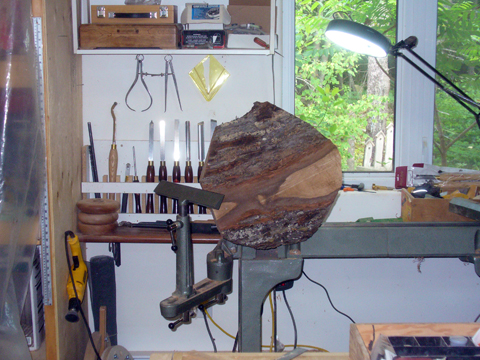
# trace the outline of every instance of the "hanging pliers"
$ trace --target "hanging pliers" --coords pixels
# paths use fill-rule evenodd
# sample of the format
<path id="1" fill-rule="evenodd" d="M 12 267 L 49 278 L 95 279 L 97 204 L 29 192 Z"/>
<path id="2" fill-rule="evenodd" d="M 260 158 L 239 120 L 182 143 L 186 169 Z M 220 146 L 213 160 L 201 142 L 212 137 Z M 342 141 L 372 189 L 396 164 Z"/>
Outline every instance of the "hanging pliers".
<path id="1" fill-rule="evenodd" d="M 142 112 L 146 111 L 151 107 L 153 103 L 153 99 L 149 90 L 144 80 L 144 76 L 149 74 L 143 72 L 143 64 L 144 56 L 140 54 L 136 56 L 137 63 L 135 79 L 127 93 L 125 97 L 125 102 L 127 106 L 130 110 L 135 111 L 134 109 L 129 106 L 128 101 L 128 97 L 130 93 L 136 84 L 139 78 L 140 78 L 141 81 L 150 99 L 150 103 L 148 107 L 142 110 Z"/>

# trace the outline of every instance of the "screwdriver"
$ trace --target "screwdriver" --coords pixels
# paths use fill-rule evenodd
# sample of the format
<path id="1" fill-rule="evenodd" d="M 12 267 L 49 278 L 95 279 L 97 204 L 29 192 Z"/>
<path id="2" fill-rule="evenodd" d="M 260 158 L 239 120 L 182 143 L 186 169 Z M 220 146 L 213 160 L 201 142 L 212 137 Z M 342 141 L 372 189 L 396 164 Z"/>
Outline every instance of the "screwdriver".
<path id="1" fill-rule="evenodd" d="M 185 178 L 185 183 L 193 183 L 193 169 L 191 163 L 190 132 L 190 121 L 186 121 L 185 123 L 186 145 L 186 155 Z M 188 214 L 192 214 L 194 212 L 192 203 L 188 204 L 187 212 Z"/>
<path id="2" fill-rule="evenodd" d="M 114 102 L 111 108 L 111 113 L 113 120 L 113 135 L 111 147 L 109 154 L 109 182 L 116 182 L 116 177 L 118 165 L 118 155 L 115 136 L 116 130 L 116 118 L 114 113 L 114 109 L 117 105 L 117 102 Z M 109 199 L 115 200 L 115 194 L 111 193 L 113 194 L 109 194 Z"/>
<path id="3" fill-rule="evenodd" d="M 139 182 L 139 180 L 137 174 L 136 159 L 135 152 L 135 148 L 133 145 L 133 155 L 134 169 L 134 173 L 133 182 Z M 136 209 L 135 211 L 136 213 L 140 213 L 142 212 L 141 207 L 140 194 L 135 194 L 135 205 Z"/>

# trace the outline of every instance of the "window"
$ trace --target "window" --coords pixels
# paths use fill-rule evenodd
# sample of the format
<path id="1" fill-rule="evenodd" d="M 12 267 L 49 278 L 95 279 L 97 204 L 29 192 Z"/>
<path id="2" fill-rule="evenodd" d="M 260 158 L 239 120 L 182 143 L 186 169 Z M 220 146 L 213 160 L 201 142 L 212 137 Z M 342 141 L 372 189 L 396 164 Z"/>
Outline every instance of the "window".
<path id="1" fill-rule="evenodd" d="M 391 171 L 393 163 L 394 103 L 395 58 L 390 57 L 377 59 L 342 49 L 325 38 L 324 32 L 328 24 L 334 16 L 350 19 L 369 26 L 384 34 L 394 44 L 396 29 L 396 0 L 367 1 L 361 0 L 342 0 L 320 1 L 304 0 L 296 1 L 295 72 L 295 114 L 318 129 L 321 133 L 333 141 L 340 151 L 343 171 Z"/>
<path id="2" fill-rule="evenodd" d="M 458 0 L 454 1 L 440 0 L 438 4 L 437 49 L 436 53 L 437 63 L 437 69 L 474 100 L 480 101 L 480 10 L 478 1 L 472 1 Z M 433 161 L 435 165 L 480 170 L 480 131 L 475 121 L 475 116 L 438 88 L 435 93 L 434 136 Z"/>
<path id="3" fill-rule="evenodd" d="M 395 116 L 395 133 L 393 170 L 396 166 L 409 165 L 420 162 L 427 163 L 433 163 L 434 155 L 434 139 L 435 85 L 402 59 L 396 59 L 395 104 L 394 108 Z M 418 36 L 419 42 L 415 51 L 431 64 L 435 64 L 437 29 L 437 3 L 433 1 L 397 0 L 397 8 L 396 35 L 397 41 L 413 35 Z M 283 53 L 284 57 L 283 65 L 284 71 L 282 107 L 291 112 L 295 111 L 294 92 L 295 87 L 294 76 L 295 62 L 294 57 L 295 21 L 294 17 L 295 5 L 289 1 L 283 1 L 283 28 L 284 32 Z M 348 182 L 357 181 L 364 181 L 366 185 L 373 183 L 394 185 L 393 173 L 368 171 L 370 172 L 354 173 L 344 172 L 344 181 Z M 478 90 L 471 92 L 467 89 L 467 93 L 472 97 L 478 99 Z M 448 1 L 439 0 L 439 6 Z M 367 4 L 379 1 L 363 1 Z M 453 81 L 462 88 L 463 85 Z M 393 68 L 389 62 L 390 71 Z M 443 20 L 439 19 L 439 26 Z"/>

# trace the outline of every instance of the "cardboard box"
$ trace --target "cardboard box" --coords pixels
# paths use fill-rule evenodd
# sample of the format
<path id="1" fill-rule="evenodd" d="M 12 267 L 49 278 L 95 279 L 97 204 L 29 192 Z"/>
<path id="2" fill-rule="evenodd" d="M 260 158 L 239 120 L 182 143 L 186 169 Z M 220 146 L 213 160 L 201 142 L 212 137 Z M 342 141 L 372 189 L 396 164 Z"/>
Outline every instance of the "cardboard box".
<path id="1" fill-rule="evenodd" d="M 253 41 L 255 37 L 259 37 L 268 44 L 270 44 L 270 37 L 269 35 L 271 26 L 270 21 L 271 10 L 269 0 L 230 0 L 230 4 L 228 6 L 228 11 L 231 16 L 231 24 L 254 24 L 260 26 L 267 35 L 233 34 L 231 32 L 227 32 L 227 48 L 261 49 L 265 49 Z"/>
<path id="2" fill-rule="evenodd" d="M 404 222 L 456 222 L 473 221 L 466 217 L 453 213 L 449 211 L 449 200 L 445 199 L 428 198 L 422 199 L 413 197 L 406 189 L 402 189 L 401 194 L 401 214 Z"/>
<path id="3" fill-rule="evenodd" d="M 85 49 L 108 48 L 144 48 L 175 49 L 179 47 L 182 26 L 178 24 L 166 25 L 131 25 L 127 24 L 119 25 L 87 24 L 82 24 L 79 29 L 79 49 Z"/>

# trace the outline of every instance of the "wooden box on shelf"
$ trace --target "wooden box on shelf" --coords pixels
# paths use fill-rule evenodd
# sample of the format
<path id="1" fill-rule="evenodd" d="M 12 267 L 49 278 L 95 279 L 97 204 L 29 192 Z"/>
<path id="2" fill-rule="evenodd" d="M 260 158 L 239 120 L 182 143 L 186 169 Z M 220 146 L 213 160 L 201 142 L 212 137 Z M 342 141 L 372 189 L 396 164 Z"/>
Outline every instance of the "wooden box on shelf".
<path id="1" fill-rule="evenodd" d="M 146 48 L 169 49 L 177 49 L 179 43 L 182 26 L 178 24 L 152 25 L 126 24 L 111 25 L 95 24 L 84 24 L 79 26 L 79 49 L 119 48 Z"/>

